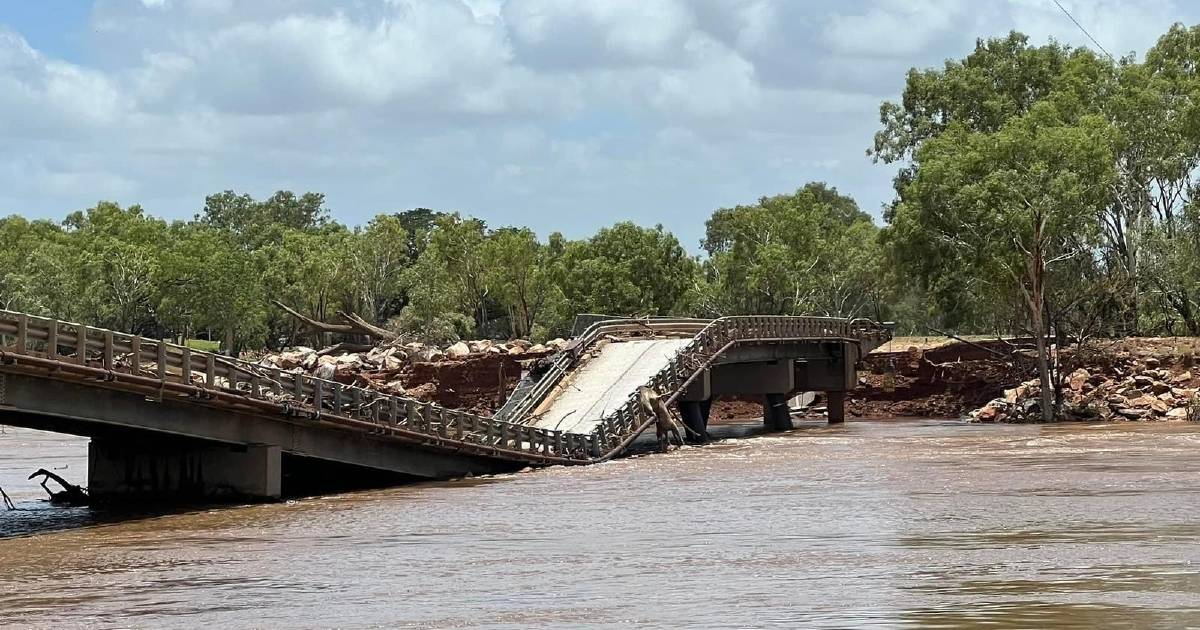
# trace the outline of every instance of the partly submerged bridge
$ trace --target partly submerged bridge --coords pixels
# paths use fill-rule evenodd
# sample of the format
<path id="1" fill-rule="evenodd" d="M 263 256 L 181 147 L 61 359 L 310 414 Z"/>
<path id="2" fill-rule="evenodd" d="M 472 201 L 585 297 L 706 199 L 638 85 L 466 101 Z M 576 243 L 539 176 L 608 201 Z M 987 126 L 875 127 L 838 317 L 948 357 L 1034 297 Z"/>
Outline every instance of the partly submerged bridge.
<path id="1" fill-rule="evenodd" d="M 870 321 L 814 317 L 755 316 L 695 319 L 603 320 L 576 336 L 539 379 L 526 379 L 493 418 L 203 352 L 162 341 L 9 311 L 0 311 L 0 423 L 89 437 L 89 490 L 96 499 L 272 499 L 287 494 L 351 487 L 369 471 L 379 483 L 412 478 L 439 478 L 499 472 L 529 466 L 590 464 L 620 456 L 653 421 L 639 411 L 633 391 L 640 385 L 653 386 L 699 435 L 705 435 L 709 405 L 716 395 L 762 395 L 766 428 L 780 430 L 792 427 L 786 399 L 796 391 L 826 391 L 830 423 L 842 421 L 845 393 L 855 385 L 858 358 L 890 338 L 890 328 Z"/>

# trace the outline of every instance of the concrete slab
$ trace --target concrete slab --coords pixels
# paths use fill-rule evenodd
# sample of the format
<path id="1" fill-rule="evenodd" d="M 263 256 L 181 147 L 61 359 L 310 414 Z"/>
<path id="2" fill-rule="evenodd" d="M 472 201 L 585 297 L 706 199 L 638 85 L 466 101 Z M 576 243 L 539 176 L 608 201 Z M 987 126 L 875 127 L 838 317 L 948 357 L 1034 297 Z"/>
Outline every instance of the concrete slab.
<path id="1" fill-rule="evenodd" d="M 556 394 L 540 406 L 537 412 L 541 416 L 533 422 L 536 427 L 586 434 L 592 431 L 600 419 L 621 405 L 642 385 L 667 365 L 670 359 L 692 339 L 677 339 L 635 340 L 607 344 L 598 354 L 571 374 Z"/>

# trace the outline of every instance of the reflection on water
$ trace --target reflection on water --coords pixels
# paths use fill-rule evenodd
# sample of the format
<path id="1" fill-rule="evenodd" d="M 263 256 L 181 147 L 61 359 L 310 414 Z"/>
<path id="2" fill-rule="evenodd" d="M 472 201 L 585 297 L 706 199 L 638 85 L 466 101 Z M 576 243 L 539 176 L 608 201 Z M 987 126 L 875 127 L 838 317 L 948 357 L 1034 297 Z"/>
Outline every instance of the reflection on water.
<path id="1" fill-rule="evenodd" d="M 1194 515 L 1200 483 L 1200 427 L 1190 425 L 971 426 L 949 423 L 851 423 L 842 427 L 821 427 L 583 468 L 557 468 L 481 480 L 421 485 L 258 506 L 205 510 L 52 531 L 50 519 L 33 528 L 42 533 L 0 539 L 0 623 L 40 627 L 121 626 L 288 626 L 506 628 L 600 626 L 1017 628 L 1200 627 L 1200 520 Z M 27 509 L 42 491 L 19 487 L 30 470 L 49 464 L 84 470 L 83 441 L 9 429 L 0 439 L 0 483 Z M 0 532 L 27 532 L 49 507 L 0 515 Z M 86 510 L 57 517 L 57 526 L 95 517 Z"/>

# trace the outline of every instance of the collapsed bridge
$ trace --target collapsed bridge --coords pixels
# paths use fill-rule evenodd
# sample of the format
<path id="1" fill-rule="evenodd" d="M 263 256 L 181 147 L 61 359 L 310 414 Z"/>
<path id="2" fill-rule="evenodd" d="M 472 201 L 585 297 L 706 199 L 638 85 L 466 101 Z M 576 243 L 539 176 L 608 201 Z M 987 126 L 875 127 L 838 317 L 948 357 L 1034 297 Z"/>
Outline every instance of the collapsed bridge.
<path id="1" fill-rule="evenodd" d="M 209 353 L 162 341 L 9 311 L 0 311 L 0 423 L 89 437 L 89 489 L 94 500 L 273 499 L 285 494 L 333 489 L 368 470 L 381 483 L 417 478 L 440 478 L 500 472 L 530 466 L 591 464 L 620 456 L 653 421 L 639 412 L 633 390 L 649 385 L 678 410 L 697 435 L 704 436 L 709 404 L 716 396 L 763 396 L 766 428 L 780 431 L 792 427 L 786 399 L 796 391 L 826 391 L 830 422 L 842 421 L 845 392 L 855 385 L 858 358 L 891 338 L 890 327 L 869 321 L 819 317 L 741 316 L 716 319 L 610 319 L 598 321 L 574 338 L 538 378 L 527 378 L 492 418 Z"/>

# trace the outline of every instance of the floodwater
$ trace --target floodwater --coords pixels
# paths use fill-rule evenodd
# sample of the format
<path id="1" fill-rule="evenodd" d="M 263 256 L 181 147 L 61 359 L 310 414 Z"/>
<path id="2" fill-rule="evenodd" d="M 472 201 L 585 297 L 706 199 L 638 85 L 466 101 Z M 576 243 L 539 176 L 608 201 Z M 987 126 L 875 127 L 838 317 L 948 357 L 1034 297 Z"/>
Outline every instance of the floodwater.
<path id="1" fill-rule="evenodd" d="M 0 623 L 23 627 L 336 627 L 489 628 L 659 627 L 892 628 L 1200 628 L 1200 426 L 1184 424 L 1029 426 L 853 422 L 841 427 L 818 427 L 582 468 L 559 468 L 495 477 L 307 499 L 280 504 L 205 510 L 88 526 L 87 510 L 50 513 L 23 477 L 38 466 L 84 470 L 82 440 L 8 429 L 0 439 L 0 482 L 23 509 L 0 514 L 0 531 L 25 533 L 0 540 Z"/>

